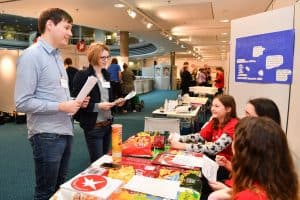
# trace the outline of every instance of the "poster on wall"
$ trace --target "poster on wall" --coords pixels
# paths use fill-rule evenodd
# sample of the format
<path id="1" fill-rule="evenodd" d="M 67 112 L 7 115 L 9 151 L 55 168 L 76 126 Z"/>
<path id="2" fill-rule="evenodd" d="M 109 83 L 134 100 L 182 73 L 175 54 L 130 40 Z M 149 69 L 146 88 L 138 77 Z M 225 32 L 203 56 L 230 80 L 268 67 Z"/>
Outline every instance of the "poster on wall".
<path id="1" fill-rule="evenodd" d="M 291 29 L 292 30 L 288 30 L 257 35 L 239 38 L 236 39 L 236 49 L 235 72 L 235 81 L 238 82 L 263 83 L 269 83 L 292 84 L 293 67 L 294 47 L 295 30 Z"/>

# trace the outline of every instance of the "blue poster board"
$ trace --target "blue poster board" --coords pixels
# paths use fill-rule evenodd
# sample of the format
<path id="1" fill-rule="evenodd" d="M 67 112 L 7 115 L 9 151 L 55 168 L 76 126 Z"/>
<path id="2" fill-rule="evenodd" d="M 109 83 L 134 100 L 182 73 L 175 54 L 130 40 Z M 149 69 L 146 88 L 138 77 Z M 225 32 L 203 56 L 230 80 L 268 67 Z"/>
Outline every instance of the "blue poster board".
<path id="1" fill-rule="evenodd" d="M 235 72 L 235 82 L 272 83 L 291 84 L 292 82 L 293 67 L 294 47 L 294 41 L 295 33 L 294 28 L 290 30 L 282 31 L 264 34 L 246 37 L 236 39 L 236 49 Z"/>

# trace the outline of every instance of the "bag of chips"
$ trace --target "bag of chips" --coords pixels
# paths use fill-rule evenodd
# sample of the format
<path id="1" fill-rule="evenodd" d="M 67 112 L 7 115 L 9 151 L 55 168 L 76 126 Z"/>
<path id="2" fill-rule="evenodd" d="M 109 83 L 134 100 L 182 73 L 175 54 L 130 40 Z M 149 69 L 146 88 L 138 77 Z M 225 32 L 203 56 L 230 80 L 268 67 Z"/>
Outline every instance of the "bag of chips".
<path id="1" fill-rule="evenodd" d="M 139 134 L 132 136 L 124 143 L 123 142 L 122 151 L 122 155 L 125 156 L 144 157 L 152 157 L 152 147 L 151 136 L 146 134 L 145 135 Z"/>

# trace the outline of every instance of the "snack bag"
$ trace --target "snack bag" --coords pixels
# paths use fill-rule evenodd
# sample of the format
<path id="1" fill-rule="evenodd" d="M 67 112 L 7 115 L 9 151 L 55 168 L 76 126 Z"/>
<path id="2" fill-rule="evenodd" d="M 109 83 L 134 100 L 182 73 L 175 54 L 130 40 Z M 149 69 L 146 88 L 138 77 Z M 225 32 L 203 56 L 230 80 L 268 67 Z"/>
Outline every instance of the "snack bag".
<path id="1" fill-rule="evenodd" d="M 136 134 L 138 135 L 132 136 L 123 144 L 122 151 L 122 155 L 126 156 L 145 157 L 152 157 L 152 149 L 151 136 L 149 135 L 142 135 Z"/>

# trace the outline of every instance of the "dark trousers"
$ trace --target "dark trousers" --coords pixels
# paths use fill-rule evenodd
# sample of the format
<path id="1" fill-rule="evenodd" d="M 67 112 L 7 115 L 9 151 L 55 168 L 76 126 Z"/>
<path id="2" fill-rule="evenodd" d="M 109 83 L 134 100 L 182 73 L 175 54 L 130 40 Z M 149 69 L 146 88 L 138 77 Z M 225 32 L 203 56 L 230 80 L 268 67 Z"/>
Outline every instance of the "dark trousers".
<path id="1" fill-rule="evenodd" d="M 111 126 L 109 125 L 107 126 L 99 127 L 95 127 L 95 128 L 89 131 L 84 131 L 85 135 L 85 139 L 87 144 L 89 154 L 91 163 L 95 161 L 103 155 L 108 153 L 111 142 Z"/>
<path id="2" fill-rule="evenodd" d="M 35 168 L 36 184 L 35 189 L 34 200 L 47 200 L 53 195 L 60 185 L 64 183 L 66 178 L 69 160 L 71 152 L 71 148 L 73 139 L 73 136 L 67 135 L 61 135 L 53 133 L 41 133 L 33 136 L 29 139 L 33 150 L 33 153 Z"/>
<path id="3" fill-rule="evenodd" d="M 112 81 L 111 80 L 111 84 L 112 90 L 113 100 L 117 99 L 121 97 L 122 97 L 121 86 L 120 82 Z"/>

